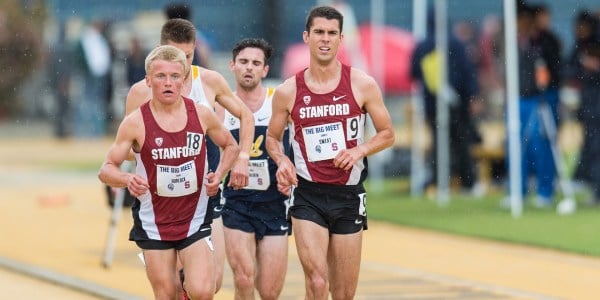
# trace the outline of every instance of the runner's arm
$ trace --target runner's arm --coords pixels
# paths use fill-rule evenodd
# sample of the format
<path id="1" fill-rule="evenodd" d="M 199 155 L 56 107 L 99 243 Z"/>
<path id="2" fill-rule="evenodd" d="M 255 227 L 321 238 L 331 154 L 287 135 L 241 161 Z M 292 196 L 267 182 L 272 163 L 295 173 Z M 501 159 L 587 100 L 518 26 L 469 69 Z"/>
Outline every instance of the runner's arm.
<path id="1" fill-rule="evenodd" d="M 240 151 L 239 156 L 231 172 L 230 185 L 236 188 L 241 188 L 247 186 L 248 182 L 248 167 L 249 155 L 254 137 L 254 116 L 247 106 L 234 94 L 223 77 L 219 76 L 219 80 L 215 80 L 216 90 L 217 91 L 216 98 L 218 104 L 229 111 L 234 116 L 240 120 L 240 142 L 239 140 Z"/>
<path id="2" fill-rule="evenodd" d="M 240 151 L 240 148 L 231 134 L 224 126 L 216 114 L 212 112 L 207 108 L 201 105 L 196 105 L 199 112 L 199 117 L 204 128 L 206 128 L 206 133 L 211 140 L 218 146 L 221 148 L 221 153 L 219 165 L 214 172 L 207 175 L 208 180 L 207 189 L 207 194 L 211 196 L 217 193 L 220 182 L 230 170 L 237 159 Z"/>
<path id="3" fill-rule="evenodd" d="M 100 181 L 112 187 L 122 188 L 127 187 L 133 196 L 137 197 L 147 192 L 149 186 L 145 179 L 138 175 L 121 171 L 120 167 L 123 162 L 128 156 L 136 139 L 136 133 L 141 129 L 136 124 L 135 118 L 130 117 L 126 117 L 122 122 L 117 132 L 115 140 L 110 147 L 98 174 Z"/>
<path id="4" fill-rule="evenodd" d="M 351 74 L 353 90 L 353 93 L 357 102 L 369 115 L 374 125 L 376 132 L 374 136 L 364 143 L 352 148 L 342 150 L 336 156 L 333 161 L 335 167 L 341 168 L 347 171 L 351 169 L 354 164 L 365 157 L 371 155 L 391 146 L 394 141 L 394 132 L 390 116 L 384 104 L 381 91 L 375 80 L 372 77 L 361 71 L 353 69 Z"/>
<path id="5" fill-rule="evenodd" d="M 288 119 L 290 115 L 290 103 L 293 103 L 295 94 L 295 82 L 289 79 L 278 87 L 273 95 L 272 108 L 272 113 L 267 133 L 266 143 L 266 147 L 270 157 L 274 160 L 278 167 L 276 175 L 278 185 L 283 186 L 297 185 L 296 170 L 293 164 L 285 153 L 282 142 L 285 128 L 288 123 Z"/>
<path id="6" fill-rule="evenodd" d="M 365 78 L 359 86 L 362 88 L 364 101 L 363 103 L 363 107 L 368 114 L 373 123 L 376 133 L 376 134 L 363 144 L 361 146 L 365 156 L 369 156 L 385 149 L 393 145 L 395 139 L 395 135 L 390 115 L 384 103 L 381 91 L 375 80 L 371 77 L 363 73 Z"/>

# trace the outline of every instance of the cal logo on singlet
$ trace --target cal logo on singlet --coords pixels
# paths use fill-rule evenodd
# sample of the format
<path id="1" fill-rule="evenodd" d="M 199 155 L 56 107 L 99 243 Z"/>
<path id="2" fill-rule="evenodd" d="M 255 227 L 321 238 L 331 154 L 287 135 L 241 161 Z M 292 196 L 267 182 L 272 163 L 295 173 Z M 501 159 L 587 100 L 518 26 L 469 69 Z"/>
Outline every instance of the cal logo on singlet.
<path id="1" fill-rule="evenodd" d="M 276 177 L 277 166 L 269 156 L 266 148 L 265 141 L 270 120 L 272 113 L 272 97 L 274 93 L 274 88 L 268 88 L 265 99 L 260 108 L 254 113 L 255 129 L 254 138 L 250 152 L 250 158 L 248 162 L 248 184 L 245 188 L 237 190 L 227 187 L 223 192 L 223 196 L 227 199 L 244 199 L 244 201 L 261 202 L 273 201 L 284 198 L 281 193 L 277 190 Z M 240 120 L 226 111 L 224 121 L 225 126 L 231 133 L 238 143 L 240 139 Z M 284 154 L 289 155 L 289 145 L 288 130 L 286 129 L 283 136 Z M 224 185 L 227 186 L 231 178 L 226 177 Z"/>

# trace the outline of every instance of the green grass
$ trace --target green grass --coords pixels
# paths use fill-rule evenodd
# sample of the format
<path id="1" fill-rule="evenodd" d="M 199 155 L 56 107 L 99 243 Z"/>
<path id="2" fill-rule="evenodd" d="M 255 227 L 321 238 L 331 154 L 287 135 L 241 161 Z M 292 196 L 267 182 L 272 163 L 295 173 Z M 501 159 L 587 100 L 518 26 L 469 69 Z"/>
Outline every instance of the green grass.
<path id="1" fill-rule="evenodd" d="M 477 199 L 466 197 L 452 197 L 448 206 L 440 207 L 436 201 L 424 198 L 414 199 L 409 196 L 406 180 L 386 180 L 382 191 L 374 193 L 367 182 L 368 198 L 367 206 L 369 218 L 386 222 L 474 237 L 530 245 L 595 256 L 600 256 L 600 209 L 578 206 L 577 212 L 571 215 L 563 216 L 557 214 L 554 209 L 537 209 L 526 204 L 523 209 L 523 215 L 519 218 L 514 218 L 508 210 L 504 210 L 499 207 L 500 194 L 492 195 L 482 199 Z"/>

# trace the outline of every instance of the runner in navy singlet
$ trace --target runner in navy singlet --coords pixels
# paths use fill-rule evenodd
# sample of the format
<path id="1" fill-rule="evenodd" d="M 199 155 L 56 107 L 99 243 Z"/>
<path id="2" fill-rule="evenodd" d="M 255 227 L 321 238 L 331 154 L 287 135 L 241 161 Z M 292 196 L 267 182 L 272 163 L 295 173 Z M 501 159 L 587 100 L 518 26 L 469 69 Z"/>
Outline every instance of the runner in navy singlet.
<path id="1" fill-rule="evenodd" d="M 127 187 L 130 193 L 137 198 L 132 208 L 134 224 L 129 236 L 143 251 L 147 274 L 156 299 L 172 299 L 177 297 L 179 288 L 173 278 L 178 259 L 184 267 L 186 279 L 185 288 L 190 298 L 212 298 L 215 292 L 215 262 L 210 234 L 210 219 L 207 213 L 208 197 L 217 193 L 221 179 L 230 169 L 239 155 L 239 146 L 214 113 L 205 107 L 181 96 L 186 74 L 186 53 L 175 47 L 166 45 L 155 48 L 146 59 L 146 82 L 151 89 L 152 98 L 138 109 L 125 117 L 118 129 L 115 140 L 109 150 L 99 173 L 100 180 L 110 186 L 120 188 Z M 209 171 L 206 156 L 206 135 L 222 149 L 222 155 L 219 164 L 214 171 Z M 120 171 L 120 166 L 133 149 L 137 165 L 135 174 Z"/>
<path id="2" fill-rule="evenodd" d="M 362 233 L 367 227 L 366 195 L 363 183 L 366 177 L 366 157 L 391 146 L 394 140 L 394 133 L 390 116 L 383 102 L 381 91 L 374 79 L 362 71 L 342 64 L 337 58 L 337 52 L 343 37 L 342 33 L 343 17 L 337 10 L 328 6 L 312 8 L 308 16 L 303 38 L 310 50 L 310 62 L 308 68 L 288 79 L 276 89 L 273 99 L 273 110 L 267 138 L 267 150 L 278 166 L 277 177 L 280 191 L 287 193 L 294 186 L 290 211 L 297 251 L 305 274 L 306 299 L 327 299 L 330 291 L 333 299 L 354 299 L 360 268 Z M 283 129 L 290 125 L 290 138 L 292 145 L 293 163 L 282 150 Z M 366 114 L 372 119 L 376 134 L 367 141 L 363 138 Z"/>
<path id="3" fill-rule="evenodd" d="M 288 235 L 291 229 L 287 216 L 288 197 L 278 191 L 275 174 L 277 167 L 266 151 L 265 140 L 268 124 L 271 116 L 273 89 L 263 86 L 262 79 L 267 76 L 269 68 L 268 61 L 274 50 L 265 40 L 250 38 L 239 41 L 233 48 L 230 68 L 234 74 L 236 82 L 236 93 L 255 115 L 255 134 L 249 162 L 249 184 L 245 189 L 237 190 L 227 186 L 222 193 L 226 199 L 222 218 L 223 218 L 227 257 L 233 273 L 236 299 L 252 299 L 256 289 L 261 299 L 278 299 L 284 284 L 288 260 Z M 239 120 L 225 111 L 225 125 L 236 139 L 240 138 Z M 284 154 L 289 152 L 288 133 L 284 133 Z M 248 282 L 247 278 L 255 278 Z"/>

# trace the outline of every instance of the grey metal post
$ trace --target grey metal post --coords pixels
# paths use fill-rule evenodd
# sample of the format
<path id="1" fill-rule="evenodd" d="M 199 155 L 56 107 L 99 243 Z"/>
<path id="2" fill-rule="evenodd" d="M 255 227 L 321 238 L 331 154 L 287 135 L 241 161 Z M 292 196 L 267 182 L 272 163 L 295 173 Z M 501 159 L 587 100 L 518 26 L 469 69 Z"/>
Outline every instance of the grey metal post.
<path id="1" fill-rule="evenodd" d="M 514 0 L 504 0 L 504 15 L 506 64 L 507 116 L 507 129 L 508 147 L 509 169 L 510 193 L 511 215 L 516 218 L 520 217 L 522 213 L 521 174 L 521 153 L 519 109 L 519 95 L 518 66 L 519 64 L 517 46 L 516 21 L 516 5 Z"/>
<path id="2" fill-rule="evenodd" d="M 436 112 L 437 134 L 436 138 L 437 144 L 437 191 L 438 197 L 437 201 L 440 206 L 446 206 L 450 199 L 449 195 L 450 191 L 449 183 L 450 175 L 449 162 L 450 158 L 449 151 L 449 120 L 448 101 L 450 101 L 448 90 L 448 76 L 447 72 L 448 52 L 447 4 L 446 0 L 435 0 L 435 26 L 436 31 L 435 40 L 440 62 L 439 67 L 439 89 L 437 95 Z"/>
<path id="3" fill-rule="evenodd" d="M 421 196 L 423 192 L 423 186 L 425 182 L 425 168 L 423 148 L 424 140 L 421 133 L 425 123 L 424 120 L 423 95 L 421 87 L 413 92 L 411 96 L 412 114 L 412 132 L 411 155 L 411 166 L 410 185 L 411 197 L 415 198 Z M 426 37 L 426 16 L 427 2 L 422 0 L 413 0 L 413 35 L 418 43 Z"/>
<path id="4" fill-rule="evenodd" d="M 379 45 L 383 45 L 383 28 L 385 16 L 385 0 L 371 0 L 371 22 L 373 30 L 370 43 L 372 48 L 372 72 L 374 77 L 380 85 L 384 101 L 385 99 L 385 89 L 384 84 L 385 80 L 384 61 L 385 49 Z M 382 151 L 371 156 L 369 163 L 369 171 L 373 190 L 380 192 L 383 188 L 384 166 L 383 159 L 386 151 Z M 371 132 L 375 132 L 372 123 L 368 122 L 369 126 Z"/>

